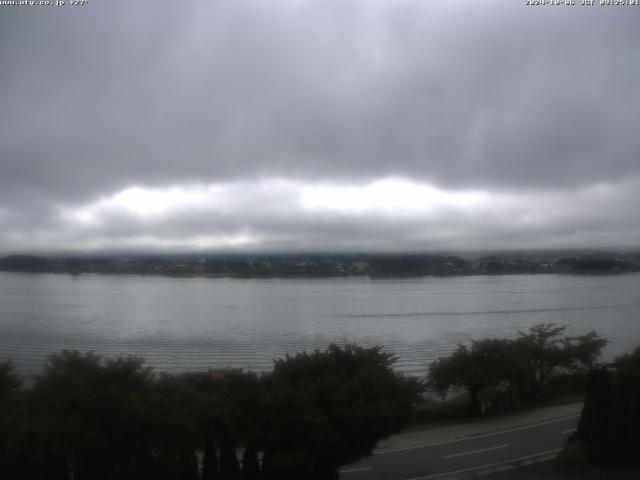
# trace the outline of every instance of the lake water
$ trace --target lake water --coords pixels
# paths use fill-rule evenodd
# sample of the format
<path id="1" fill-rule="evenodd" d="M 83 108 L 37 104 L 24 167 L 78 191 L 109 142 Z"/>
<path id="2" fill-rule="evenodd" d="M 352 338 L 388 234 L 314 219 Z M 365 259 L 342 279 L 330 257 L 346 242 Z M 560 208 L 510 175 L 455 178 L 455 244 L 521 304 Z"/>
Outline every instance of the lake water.
<path id="1" fill-rule="evenodd" d="M 312 279 L 243 279 L 179 278 L 132 276 L 25 274 L 0 272 L 0 358 L 13 358 L 22 374 L 37 372 L 48 354 L 65 349 L 91 350 L 109 356 L 136 354 L 146 357 L 148 363 L 160 370 L 176 371 L 234 366 L 259 371 L 271 368 L 273 360 L 287 353 L 325 347 L 331 342 L 355 342 L 367 346 L 379 344 L 397 353 L 397 368 L 411 374 L 423 374 L 432 360 L 453 350 L 458 343 L 489 336 L 514 337 L 521 330 L 545 321 L 569 326 L 568 334 L 581 334 L 593 329 L 611 341 L 604 352 L 607 360 L 640 344 L 640 274 L 605 276 L 530 275 L 371 280 L 367 278 Z"/>

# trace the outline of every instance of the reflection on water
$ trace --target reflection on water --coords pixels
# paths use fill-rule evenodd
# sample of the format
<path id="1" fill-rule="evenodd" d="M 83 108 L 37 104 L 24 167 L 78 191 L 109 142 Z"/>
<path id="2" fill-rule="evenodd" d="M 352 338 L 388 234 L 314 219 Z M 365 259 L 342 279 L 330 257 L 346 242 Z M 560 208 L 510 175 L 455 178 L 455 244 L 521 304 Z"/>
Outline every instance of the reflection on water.
<path id="1" fill-rule="evenodd" d="M 84 275 L 80 277 L 0 273 L 0 358 L 13 357 L 22 373 L 37 372 L 47 354 L 66 348 L 89 350 L 108 355 L 142 354 L 154 368 L 170 371 L 235 366 L 257 370 L 270 369 L 273 360 L 288 352 L 324 347 L 331 342 L 357 342 L 364 345 L 381 344 L 398 355 L 397 368 L 412 374 L 423 374 L 431 360 L 452 350 L 458 343 L 488 336 L 510 336 L 539 322 L 553 322 L 569 325 L 568 334 L 579 334 L 594 329 L 611 341 L 604 354 L 609 358 L 640 344 L 640 275 L 593 276 L 533 275 L 370 280 L 365 278 L 257 280 Z"/>

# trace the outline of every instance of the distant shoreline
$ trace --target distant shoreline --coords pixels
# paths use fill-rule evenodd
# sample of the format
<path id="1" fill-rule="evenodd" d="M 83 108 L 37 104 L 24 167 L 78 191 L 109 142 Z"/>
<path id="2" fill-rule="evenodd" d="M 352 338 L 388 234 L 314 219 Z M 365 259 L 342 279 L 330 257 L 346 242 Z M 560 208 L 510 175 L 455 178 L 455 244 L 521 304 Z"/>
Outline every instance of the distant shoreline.
<path id="1" fill-rule="evenodd" d="M 233 278 L 244 279 L 265 278 L 346 278 L 350 277 L 378 279 L 393 278 L 412 278 L 522 274 L 527 275 L 550 274 L 609 275 L 640 272 L 640 253 L 622 254 L 594 254 L 566 257 L 539 254 L 534 256 L 520 255 L 493 255 L 470 260 L 455 256 L 410 254 L 402 255 L 347 254 L 325 255 L 254 255 L 173 257 L 169 256 L 146 257 L 142 256 L 116 257 L 74 257 L 52 258 L 24 255 L 14 255 L 0 258 L 0 271 L 14 272 L 67 274 L 76 276 L 86 274 L 161 276 L 179 278 Z"/>

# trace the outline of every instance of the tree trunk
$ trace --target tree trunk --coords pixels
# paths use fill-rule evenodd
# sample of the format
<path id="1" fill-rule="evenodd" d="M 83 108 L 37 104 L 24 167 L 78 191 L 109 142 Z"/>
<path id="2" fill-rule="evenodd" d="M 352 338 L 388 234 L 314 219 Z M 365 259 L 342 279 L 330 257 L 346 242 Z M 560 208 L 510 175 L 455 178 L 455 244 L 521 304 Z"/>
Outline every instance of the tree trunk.
<path id="1" fill-rule="evenodd" d="M 243 456 L 242 471 L 242 476 L 243 480 L 260 480 L 260 468 L 257 455 L 257 450 L 251 447 L 247 447 L 244 452 Z"/>
<path id="2" fill-rule="evenodd" d="M 471 415 L 480 415 L 481 411 L 479 398 L 480 388 L 478 387 L 474 387 L 469 389 L 470 399 L 470 411 Z"/>
<path id="3" fill-rule="evenodd" d="M 236 456 L 236 449 L 235 442 L 229 438 L 223 439 L 220 451 L 220 480 L 240 480 L 241 476 L 239 463 Z"/>
<path id="4" fill-rule="evenodd" d="M 194 451 L 186 449 L 180 452 L 179 461 L 179 465 L 178 480 L 198 480 L 199 476 L 197 458 Z"/>
<path id="5" fill-rule="evenodd" d="M 218 465 L 217 448 L 214 437 L 210 434 L 205 441 L 205 447 L 203 459 L 203 463 L 202 480 L 216 480 L 220 478 L 218 471 Z"/>

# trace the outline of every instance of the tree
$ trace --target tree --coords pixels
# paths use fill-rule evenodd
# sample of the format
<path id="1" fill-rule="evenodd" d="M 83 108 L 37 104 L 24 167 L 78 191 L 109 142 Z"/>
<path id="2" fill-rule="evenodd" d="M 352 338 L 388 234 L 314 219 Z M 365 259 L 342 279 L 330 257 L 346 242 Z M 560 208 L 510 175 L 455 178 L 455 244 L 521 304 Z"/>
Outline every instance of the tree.
<path id="1" fill-rule="evenodd" d="M 17 448 L 16 441 L 17 431 L 20 427 L 20 423 L 22 416 L 19 407 L 19 395 L 22 384 L 22 380 L 15 372 L 15 367 L 12 361 L 4 361 L 0 363 L 0 476 L 5 475 L 9 477 L 14 473 L 17 467 L 14 460 Z"/>
<path id="2" fill-rule="evenodd" d="M 546 387 L 550 379 L 561 374 L 571 375 L 577 377 L 585 374 L 598 358 L 607 341 L 593 331 L 581 336 L 573 337 L 560 337 L 567 327 L 551 323 L 535 325 L 527 333 L 519 332 L 520 336 L 516 340 L 500 339 L 485 339 L 472 342 L 471 347 L 461 345 L 449 356 L 439 358 L 430 366 L 427 377 L 427 385 L 444 395 L 452 388 L 460 388 L 468 391 L 470 398 L 470 409 L 472 414 L 481 413 L 482 409 L 480 398 L 483 390 L 494 388 L 517 389 L 523 397 L 536 397 Z"/>
<path id="3" fill-rule="evenodd" d="M 323 351 L 305 352 L 276 361 L 273 372 L 264 378 L 267 399 L 265 435 L 262 442 L 264 478 L 334 478 L 336 467 L 370 454 L 377 442 L 399 430 L 412 412 L 413 405 L 417 398 L 417 382 L 392 371 L 393 355 L 383 351 L 380 347 L 364 348 L 349 344 L 342 347 L 334 344 Z"/>
<path id="4" fill-rule="evenodd" d="M 598 358 L 607 341 L 593 331 L 579 337 L 559 337 L 568 328 L 564 326 L 557 326 L 553 323 L 535 325 L 527 333 L 519 332 L 520 336 L 514 344 L 520 356 L 526 358 L 526 365 L 521 377 L 520 389 L 528 396 L 534 397 L 538 395 L 551 377 L 560 373 L 586 373 Z"/>
<path id="5" fill-rule="evenodd" d="M 116 478 L 149 478 L 152 455 L 154 419 L 148 408 L 152 377 L 151 370 L 143 365 L 143 359 L 132 357 L 107 360 L 91 353 L 83 354 L 76 351 L 64 351 L 59 354 L 50 356 L 41 375 L 36 379 L 31 396 L 33 433 L 37 439 L 39 451 L 72 468 L 76 480 L 90 479 L 94 480 Z"/>
<path id="6" fill-rule="evenodd" d="M 246 373 L 236 369 L 202 372 L 192 372 L 180 376 L 182 386 L 190 396 L 179 403 L 187 406 L 188 414 L 196 426 L 195 430 L 199 445 L 204 445 L 205 455 L 203 462 L 203 478 L 212 479 L 216 478 L 227 479 L 240 478 L 240 467 L 236 455 L 236 445 L 255 446 L 262 435 L 262 418 L 264 414 L 264 396 L 262 392 L 262 384 L 254 373 Z M 216 455 L 217 444 L 220 446 L 219 459 Z"/>
<path id="7" fill-rule="evenodd" d="M 0 362 L 0 402 L 6 402 L 16 395 L 22 385 L 22 380 L 15 372 L 15 366 L 13 362 L 9 360 Z"/>
<path id="8" fill-rule="evenodd" d="M 461 345 L 449 357 L 441 357 L 431 364 L 427 377 L 427 385 L 444 395 L 453 387 L 467 390 L 470 397 L 470 413 L 475 414 L 481 413 L 480 394 L 483 388 L 496 387 L 513 381 L 517 374 L 514 364 L 514 353 L 511 341 L 503 339 L 485 339 L 472 342 L 471 348 Z"/>

